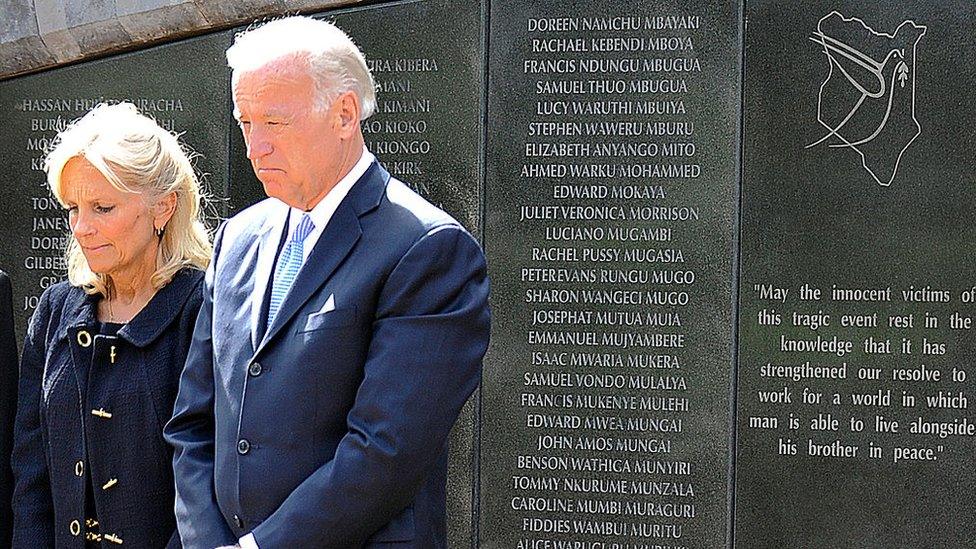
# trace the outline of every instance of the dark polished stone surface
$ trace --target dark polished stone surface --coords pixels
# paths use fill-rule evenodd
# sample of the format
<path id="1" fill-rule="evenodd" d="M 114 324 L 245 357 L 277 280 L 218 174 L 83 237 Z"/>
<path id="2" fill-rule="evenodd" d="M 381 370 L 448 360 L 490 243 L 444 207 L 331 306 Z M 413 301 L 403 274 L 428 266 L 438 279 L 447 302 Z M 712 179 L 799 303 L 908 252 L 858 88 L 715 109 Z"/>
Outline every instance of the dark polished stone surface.
<path id="1" fill-rule="evenodd" d="M 480 546 L 489 547 L 615 547 L 672 546 L 711 548 L 729 543 L 733 285 L 739 106 L 739 12 L 736 2 L 526 2 L 503 0 L 491 2 L 486 179 L 486 242 L 493 285 L 494 331 L 483 383 Z"/>
<path id="2" fill-rule="evenodd" d="M 736 546 L 744 548 L 811 547 L 966 547 L 976 538 L 973 516 L 974 467 L 973 436 L 912 433 L 914 423 L 950 425 L 974 421 L 972 410 L 938 405 L 938 394 L 967 397 L 972 384 L 951 375 L 971 370 L 975 350 L 971 328 L 952 327 L 953 312 L 962 320 L 972 318 L 973 263 L 976 258 L 973 187 L 976 104 L 970 99 L 976 73 L 969 62 L 976 9 L 972 2 L 789 2 L 751 1 L 747 4 L 740 308 L 740 360 L 738 378 L 738 457 L 736 463 Z M 851 341 L 849 353 L 784 351 L 783 340 L 810 340 Z M 795 367 L 808 363 L 814 368 L 847 368 L 844 379 L 818 379 L 800 371 L 798 377 L 785 377 L 765 365 Z M 878 289 L 878 295 L 835 299 L 834 289 Z M 759 392 L 789 395 L 790 403 L 761 402 Z M 822 291 L 820 298 L 798 295 L 803 284 Z M 814 328 L 809 319 L 830 314 L 830 324 Z M 785 299 L 761 286 L 790 290 Z M 849 323 L 859 316 L 867 325 L 843 326 L 845 314 Z"/>

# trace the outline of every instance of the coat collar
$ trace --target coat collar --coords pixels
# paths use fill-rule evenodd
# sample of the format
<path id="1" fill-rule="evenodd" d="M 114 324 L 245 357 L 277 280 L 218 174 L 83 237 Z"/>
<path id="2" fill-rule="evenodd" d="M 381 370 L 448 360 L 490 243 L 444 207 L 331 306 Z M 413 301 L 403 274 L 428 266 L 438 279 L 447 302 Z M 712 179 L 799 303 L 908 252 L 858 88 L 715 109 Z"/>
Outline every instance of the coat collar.
<path id="1" fill-rule="evenodd" d="M 187 268 L 176 273 L 169 283 L 157 291 L 144 308 L 119 331 L 117 335 L 137 347 L 144 347 L 152 343 L 171 323 L 181 312 L 186 301 L 196 289 L 203 276 L 203 271 Z M 71 333 L 82 327 L 95 328 L 97 304 L 101 297 L 82 293 L 80 298 L 70 312 L 71 319 L 67 324 Z"/>
<path id="2" fill-rule="evenodd" d="M 346 200 L 358 217 L 377 207 L 385 193 L 386 188 L 391 176 L 388 172 L 378 161 L 374 160 L 358 182 L 350 190 Z"/>

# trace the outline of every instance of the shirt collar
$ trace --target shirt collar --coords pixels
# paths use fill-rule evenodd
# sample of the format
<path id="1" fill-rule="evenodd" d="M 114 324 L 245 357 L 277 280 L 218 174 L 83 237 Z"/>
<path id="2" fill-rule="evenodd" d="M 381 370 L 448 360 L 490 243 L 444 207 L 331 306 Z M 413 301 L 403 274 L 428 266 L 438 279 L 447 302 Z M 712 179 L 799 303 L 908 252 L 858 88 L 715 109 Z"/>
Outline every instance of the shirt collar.
<path id="1" fill-rule="evenodd" d="M 364 147 L 360 158 L 350 171 L 308 212 L 315 227 L 309 236 L 318 235 L 322 232 L 341 202 L 349 192 L 352 187 L 365 173 L 376 157 Z M 293 232 L 305 211 L 291 206 L 289 217 L 289 233 Z M 310 249 L 310 245 L 305 248 Z"/>

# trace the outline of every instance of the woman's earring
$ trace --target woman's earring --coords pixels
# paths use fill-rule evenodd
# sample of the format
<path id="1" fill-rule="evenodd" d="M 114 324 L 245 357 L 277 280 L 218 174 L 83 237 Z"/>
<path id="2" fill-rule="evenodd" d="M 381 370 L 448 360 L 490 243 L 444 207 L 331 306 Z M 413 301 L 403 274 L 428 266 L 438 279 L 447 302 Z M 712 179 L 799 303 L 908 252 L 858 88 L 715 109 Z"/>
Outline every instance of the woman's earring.
<path id="1" fill-rule="evenodd" d="M 155 228 L 155 233 L 157 237 L 162 237 L 162 236 L 164 229 L 163 227 L 157 227 L 159 228 Z"/>

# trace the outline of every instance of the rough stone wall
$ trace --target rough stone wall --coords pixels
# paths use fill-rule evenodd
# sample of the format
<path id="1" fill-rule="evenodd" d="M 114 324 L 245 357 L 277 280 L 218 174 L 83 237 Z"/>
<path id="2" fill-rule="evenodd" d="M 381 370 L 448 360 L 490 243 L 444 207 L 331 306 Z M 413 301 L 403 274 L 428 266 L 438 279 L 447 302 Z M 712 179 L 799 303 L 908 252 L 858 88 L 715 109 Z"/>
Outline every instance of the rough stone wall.
<path id="1" fill-rule="evenodd" d="M 76 61 L 116 51 L 248 22 L 257 18 L 288 13 L 319 11 L 340 6 L 360 3 L 364 0 L 4 0 L 0 7 L 0 79 Z"/>

